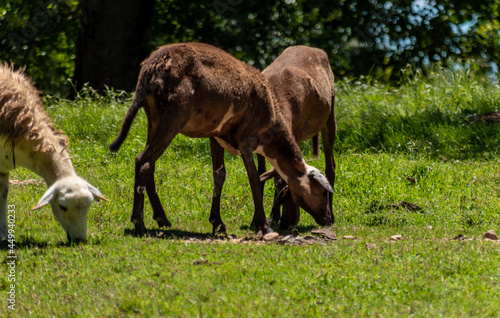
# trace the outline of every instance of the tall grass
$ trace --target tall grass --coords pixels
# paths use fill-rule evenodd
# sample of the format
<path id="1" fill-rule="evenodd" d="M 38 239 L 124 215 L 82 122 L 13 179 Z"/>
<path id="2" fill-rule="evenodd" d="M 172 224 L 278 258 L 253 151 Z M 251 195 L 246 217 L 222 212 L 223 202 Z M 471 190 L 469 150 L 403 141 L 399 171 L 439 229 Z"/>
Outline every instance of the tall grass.
<path id="1" fill-rule="evenodd" d="M 497 158 L 500 133 L 499 125 L 487 125 L 470 121 L 475 116 L 500 110 L 500 88 L 498 83 L 493 83 L 488 79 L 463 70 L 442 69 L 434 72 L 425 78 L 419 73 L 414 74 L 398 87 L 389 87 L 362 80 L 346 83 L 337 83 L 337 97 L 336 113 L 339 124 L 337 151 L 341 153 L 351 152 L 394 153 L 403 153 L 447 160 L 456 160 L 490 158 Z"/>

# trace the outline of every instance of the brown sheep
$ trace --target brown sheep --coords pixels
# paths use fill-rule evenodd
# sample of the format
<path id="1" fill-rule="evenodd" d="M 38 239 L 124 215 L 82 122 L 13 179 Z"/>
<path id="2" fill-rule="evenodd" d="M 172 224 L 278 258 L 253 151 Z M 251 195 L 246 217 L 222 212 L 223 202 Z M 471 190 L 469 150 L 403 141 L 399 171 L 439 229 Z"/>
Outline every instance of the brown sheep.
<path id="1" fill-rule="evenodd" d="M 261 73 L 222 50 L 203 43 L 180 43 L 161 47 L 143 62 L 136 89 L 136 96 L 124 119 L 120 132 L 109 148 L 115 152 L 123 142 L 139 109 L 144 107 L 148 120 L 148 137 L 145 149 L 136 159 L 133 212 L 131 219 L 139 236 L 146 232 L 143 219 L 144 193 L 148 193 L 153 209 L 155 219 L 160 227 L 170 225 L 156 192 L 154 177 L 155 163 L 177 134 L 181 133 L 190 137 L 210 138 L 213 158 L 214 178 L 216 188 L 224 182 L 224 171 L 223 150 L 227 149 L 232 154 L 242 156 L 251 186 L 255 210 L 255 224 L 265 233 L 272 232 L 264 212 L 259 176 L 253 160 L 253 152 L 264 156 L 287 182 L 294 201 L 312 215 L 319 224 L 328 225 L 332 220 L 328 199 L 333 190 L 326 179 L 317 169 L 307 165 L 279 109 L 275 104 L 267 84 Z M 221 220 L 219 207 L 212 206 L 210 218 L 214 232 L 225 232 L 225 226 Z"/>
<path id="2" fill-rule="evenodd" d="M 317 136 L 321 131 L 326 165 L 325 171 L 327 177 L 333 188 L 335 177 L 335 162 L 333 156 L 333 148 L 336 131 L 336 123 L 334 109 L 335 92 L 334 87 L 334 76 L 330 66 L 327 54 L 320 49 L 304 46 L 293 46 L 288 48 L 272 63 L 262 73 L 269 83 L 270 87 L 275 95 L 282 114 L 285 120 L 291 123 L 293 136 L 298 143 L 313 138 L 313 156 L 318 154 Z M 299 207 L 292 202 L 286 202 L 280 226 L 283 230 L 296 225 L 300 219 Z M 281 192 L 285 186 L 279 176 L 275 180 L 276 190 L 275 201 L 271 215 L 271 219 L 275 221 L 280 220 L 280 212 L 279 201 L 287 200 L 285 191 Z M 265 171 L 265 161 L 259 158 L 259 172 Z M 275 174 L 269 172 L 260 179 L 264 181 Z M 332 199 L 330 195 L 330 209 L 332 209 Z M 282 195 L 277 199 L 278 192 Z"/>
<path id="3" fill-rule="evenodd" d="M 39 92 L 34 88 L 29 79 L 20 72 L 16 72 L 6 64 L 0 62 L 0 211 L 0 240 L 6 240 L 12 234 L 12 230 L 8 226 L 7 218 L 12 219 L 16 216 L 9 213 L 11 210 L 7 204 L 7 199 L 9 187 L 9 172 L 18 167 L 24 167 L 41 176 L 45 181 L 49 188 L 32 210 L 51 204 L 53 214 L 65 230 L 69 241 L 85 241 L 87 237 L 87 215 L 89 207 L 95 197 L 107 200 L 99 191 L 76 174 L 67 151 L 68 139 L 60 132 L 55 130 L 49 118 L 45 113 L 39 96 Z"/>

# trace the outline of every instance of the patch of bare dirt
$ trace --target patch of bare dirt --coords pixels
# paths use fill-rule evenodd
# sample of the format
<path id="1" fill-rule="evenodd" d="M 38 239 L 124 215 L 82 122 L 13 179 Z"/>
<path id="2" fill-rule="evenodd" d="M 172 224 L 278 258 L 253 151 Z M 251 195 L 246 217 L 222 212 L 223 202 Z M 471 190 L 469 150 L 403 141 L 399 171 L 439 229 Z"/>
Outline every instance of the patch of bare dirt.
<path id="1" fill-rule="evenodd" d="M 43 185 L 44 183 L 45 182 L 41 179 L 29 179 L 27 180 L 9 180 L 9 184 L 15 186 L 24 186 L 34 184 L 39 185 Z"/>
<path id="2" fill-rule="evenodd" d="M 242 237 L 237 237 L 236 235 L 220 236 L 213 236 L 206 234 L 193 233 L 177 231 L 159 231 L 155 236 L 159 238 L 171 238 L 180 239 L 187 243 L 200 243 L 211 244 L 215 243 L 230 244 L 253 244 L 257 245 L 270 244 L 293 245 L 296 246 L 300 245 L 319 244 L 325 245 L 329 242 L 333 242 L 338 239 L 336 234 L 331 229 L 325 228 L 318 228 L 311 231 L 311 235 L 301 235 L 296 232 L 292 232 L 281 235 L 279 233 L 275 232 L 264 235 L 261 232 L 257 233 L 250 233 Z"/>
<path id="3" fill-rule="evenodd" d="M 332 228 L 317 228 L 311 230 L 310 234 L 306 234 L 302 235 L 295 231 L 284 233 L 275 232 L 264 235 L 260 232 L 256 233 L 251 232 L 243 236 L 239 237 L 233 234 L 214 236 L 206 234 L 175 230 L 161 230 L 152 235 L 151 237 L 180 240 L 186 243 L 219 244 L 244 244 L 258 245 L 273 244 L 297 246 L 315 244 L 327 245 L 329 243 L 335 242 L 339 240 Z M 468 237 L 462 234 L 459 234 L 451 238 L 436 238 L 437 241 L 476 241 L 478 240 L 489 241 L 493 243 L 500 243 L 499 237 L 494 230 L 490 230 L 481 237 Z M 409 239 L 400 234 L 396 234 L 389 237 L 387 241 L 394 243 L 398 241 Z M 363 239 L 350 235 L 345 235 L 340 238 L 345 241 Z M 378 244 L 366 243 L 367 249 L 379 249 Z M 194 265 L 198 265 L 207 264 L 203 260 L 194 261 Z M 430 226 L 425 229 L 433 228 Z"/>

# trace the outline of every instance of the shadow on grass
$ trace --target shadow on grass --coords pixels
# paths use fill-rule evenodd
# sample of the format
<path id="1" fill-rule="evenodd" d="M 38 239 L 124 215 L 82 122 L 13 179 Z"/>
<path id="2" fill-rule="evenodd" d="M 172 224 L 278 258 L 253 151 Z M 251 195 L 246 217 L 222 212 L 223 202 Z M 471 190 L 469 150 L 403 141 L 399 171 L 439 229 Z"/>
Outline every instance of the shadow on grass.
<path id="1" fill-rule="evenodd" d="M 34 248 L 43 249 L 49 246 L 49 243 L 45 241 L 39 240 L 35 238 L 28 236 L 20 236 L 20 237 L 16 239 L 13 243 L 13 245 L 7 241 L 1 241 L 0 244 L 0 250 L 22 249 L 26 248 L 30 249 Z"/>
<path id="2" fill-rule="evenodd" d="M 212 235 L 212 233 L 206 233 L 187 231 L 175 229 L 147 229 L 144 237 L 167 239 L 173 240 L 177 239 L 182 240 L 196 240 L 201 241 L 219 239 L 225 239 L 229 236 L 236 237 L 230 233 Z M 290 230 L 280 230 L 277 224 L 274 224 L 273 229 L 275 231 L 281 236 L 289 234 L 297 234 L 309 232 L 316 227 L 311 225 L 305 226 L 298 226 Z M 241 236 L 248 239 L 254 239 L 260 237 L 258 229 L 252 226 L 243 225 L 239 228 L 244 231 L 248 231 L 250 232 Z M 124 235 L 128 236 L 139 237 L 136 233 L 134 229 L 124 229 Z"/>
<path id="3" fill-rule="evenodd" d="M 193 232 L 174 229 L 147 229 L 144 237 L 150 237 L 168 239 L 179 239 L 184 240 L 188 239 L 205 240 L 212 240 L 218 237 L 223 237 L 223 235 L 218 235 L 214 236 L 210 233 Z M 124 229 L 124 235 L 129 236 L 140 237 L 136 234 L 134 229 Z"/>
<path id="4" fill-rule="evenodd" d="M 12 249 L 12 245 L 7 241 L 0 241 L 0 251 L 2 251 L 14 249 L 14 250 L 21 249 L 44 249 L 50 246 L 61 247 L 75 247 L 89 245 L 100 245 L 102 240 L 99 238 L 90 238 L 86 243 L 82 242 L 78 243 L 66 241 L 59 241 L 52 243 L 50 241 L 46 241 L 40 240 L 30 236 L 25 236 L 24 235 L 16 239 Z"/>
<path id="5" fill-rule="evenodd" d="M 285 235 L 293 233 L 298 234 L 308 232 L 317 227 L 311 225 L 305 226 L 301 225 L 297 226 L 296 227 L 291 229 L 285 230 L 280 229 L 279 226 L 278 222 L 271 222 L 271 227 L 273 230 L 281 235 Z M 258 229 L 252 226 L 244 225 L 240 227 L 240 230 L 245 230 L 254 231 L 256 234 L 258 231 Z"/>

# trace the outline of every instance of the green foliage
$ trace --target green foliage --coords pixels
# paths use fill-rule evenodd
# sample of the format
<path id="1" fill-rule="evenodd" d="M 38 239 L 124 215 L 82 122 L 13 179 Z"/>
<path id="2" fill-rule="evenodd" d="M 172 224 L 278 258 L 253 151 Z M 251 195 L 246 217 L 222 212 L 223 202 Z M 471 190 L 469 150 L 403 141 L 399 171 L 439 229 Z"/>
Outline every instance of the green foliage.
<path id="1" fill-rule="evenodd" d="M 265 68 L 286 46 L 302 44 L 319 47 L 328 52 L 336 74 L 343 76 L 367 74 L 371 69 L 382 78 L 398 78 L 398 70 L 408 64 L 423 68 L 431 62 L 445 62 L 452 58 L 480 58 L 486 61 L 499 61 L 498 42 L 500 35 L 498 27 L 498 0 L 490 0 L 479 5 L 471 1 L 443 1 L 439 3 L 406 1 L 392 2 L 368 1 L 350 1 L 333 2 L 297 0 L 291 1 L 231 1 L 217 0 L 198 3 L 157 2 L 157 17 L 153 21 L 163 21 L 154 27 L 155 43 L 161 44 L 179 41 L 202 41 L 217 45 L 259 68 Z"/>
<path id="2" fill-rule="evenodd" d="M 17 0 L 0 3 L 0 61 L 13 62 L 17 68 L 26 67 L 26 72 L 36 84 L 37 88 L 48 94 L 67 96 L 70 92 L 68 81 L 72 76 L 74 68 L 75 44 L 79 27 L 78 14 L 76 10 L 78 1 L 74 0 L 55 1 L 49 0 L 32 0 L 26 1 Z"/>
<path id="3" fill-rule="evenodd" d="M 282 0 L 262 1 L 223 0 L 183 1 L 175 0 L 157 1 L 155 6 L 149 33 L 140 38 L 145 42 L 136 44 L 154 50 L 157 46 L 170 43 L 196 41 L 209 43 L 221 47 L 237 57 L 261 69 L 268 65 L 289 45 L 309 45 L 324 49 L 328 54 L 335 74 L 342 79 L 369 75 L 385 82 L 401 79 L 400 70 L 409 65 L 414 69 L 426 70 L 436 62 L 451 65 L 464 59 L 476 59 L 483 72 L 497 76 L 500 58 L 498 46 L 500 39 L 499 0 L 475 1 L 400 1 L 394 2 L 345 0 L 336 2 L 320 0 Z M 0 58 L 28 68 L 28 72 L 35 80 L 38 87 L 46 93 L 67 96 L 70 89 L 67 79 L 72 77 L 74 70 L 75 45 L 79 27 L 77 1 L 34 0 L 22 1 L 17 0 L 0 5 Z"/>

